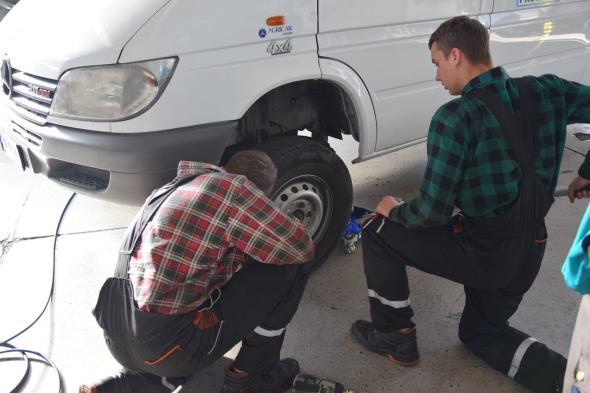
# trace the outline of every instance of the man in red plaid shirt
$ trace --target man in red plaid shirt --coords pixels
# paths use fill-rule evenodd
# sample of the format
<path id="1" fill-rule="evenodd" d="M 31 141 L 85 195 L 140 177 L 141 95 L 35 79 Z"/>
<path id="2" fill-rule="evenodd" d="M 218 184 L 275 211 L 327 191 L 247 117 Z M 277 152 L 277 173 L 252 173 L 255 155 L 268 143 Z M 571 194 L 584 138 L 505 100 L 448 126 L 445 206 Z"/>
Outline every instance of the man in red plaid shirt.
<path id="1" fill-rule="evenodd" d="M 236 153 L 223 169 L 214 165 L 183 161 L 179 163 L 177 178 L 150 196 L 126 235 L 115 277 L 108 279 L 103 286 L 94 313 L 100 326 L 104 329 L 107 345 L 113 355 L 124 367 L 123 372 L 96 385 L 79 387 L 81 393 L 139 392 L 144 393 L 174 391 L 196 372 L 210 365 L 240 341 L 243 345 L 233 364 L 226 367 L 222 393 L 279 393 L 288 389 L 300 369 L 295 359 L 278 360 L 286 327 L 296 311 L 306 283 L 314 245 L 299 223 L 278 210 L 267 197 L 274 185 L 277 173 L 276 167 L 265 153 L 250 150 Z"/>

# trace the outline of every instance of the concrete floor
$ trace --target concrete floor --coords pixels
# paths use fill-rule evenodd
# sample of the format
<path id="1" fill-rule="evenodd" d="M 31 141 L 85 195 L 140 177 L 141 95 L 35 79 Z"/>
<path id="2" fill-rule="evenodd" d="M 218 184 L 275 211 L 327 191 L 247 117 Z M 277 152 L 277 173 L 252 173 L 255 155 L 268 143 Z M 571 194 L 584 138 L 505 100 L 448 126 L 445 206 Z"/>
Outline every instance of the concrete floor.
<path id="1" fill-rule="evenodd" d="M 421 363 L 413 368 L 402 368 L 391 364 L 384 358 L 366 351 L 355 343 L 349 333 L 350 323 L 357 319 L 368 317 L 368 305 L 360 249 L 354 255 L 345 255 L 339 246 L 325 264 L 311 279 L 299 310 L 287 333 L 282 355 L 298 358 L 304 371 L 339 381 L 360 392 L 373 393 L 398 392 L 492 392 L 496 393 L 525 391 L 506 377 L 490 369 L 462 347 L 456 334 L 464 297 L 461 286 L 411 269 L 409 273 L 421 354 Z M 112 273 L 121 237 L 138 208 L 112 204 L 77 195 L 65 216 L 57 242 L 57 264 L 54 302 L 39 323 L 12 343 L 17 346 L 46 354 L 60 367 L 68 392 L 76 392 L 79 383 L 95 381 L 118 370 L 118 365 L 110 356 L 102 340 L 101 332 L 90 313 L 102 283 Z M 50 285 L 52 237 L 59 215 L 70 194 L 39 176 L 20 173 L 4 154 L 0 154 L 0 295 L 0 341 L 20 330 L 35 317 L 44 304 Z M 564 198 L 558 198 L 548 217 L 549 241 L 542 269 L 536 282 L 511 322 L 563 354 L 567 354 L 579 298 L 563 285 L 560 268 L 587 202 L 571 204 Z M 421 144 L 389 155 L 350 167 L 355 187 L 354 199 L 356 205 L 373 208 L 382 195 L 391 194 L 408 199 L 416 192 L 424 167 L 425 145 Z M 182 391 L 200 393 L 219 392 L 222 382 L 222 364 L 229 359 L 221 359 L 217 364 L 195 376 Z M 569 136 L 559 186 L 566 186 L 582 160 L 588 146 Z M 44 366 L 34 363 L 32 376 L 24 392 L 58 393 L 56 377 Z M 5 392 L 13 385 L 22 367 L 20 363 L 0 362 L 0 392 Z M 334 143 L 337 152 L 348 162 L 355 157 L 355 144 L 348 141 Z M 232 359 L 236 352 L 235 348 L 225 356 Z"/>

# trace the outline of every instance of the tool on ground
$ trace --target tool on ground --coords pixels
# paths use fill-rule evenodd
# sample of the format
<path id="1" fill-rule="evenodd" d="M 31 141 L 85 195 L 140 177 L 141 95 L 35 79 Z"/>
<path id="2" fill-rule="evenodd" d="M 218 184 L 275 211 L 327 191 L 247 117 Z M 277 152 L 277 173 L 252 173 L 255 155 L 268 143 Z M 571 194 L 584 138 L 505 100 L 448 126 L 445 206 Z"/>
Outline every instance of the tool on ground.
<path id="1" fill-rule="evenodd" d="M 353 254 L 356 250 L 356 243 L 360 240 L 361 236 L 361 227 L 360 222 L 364 221 L 365 218 L 369 216 L 372 212 L 364 208 L 355 206 L 349 218 L 346 226 L 342 236 L 341 235 L 344 245 L 344 252 L 347 254 Z"/>
<path id="2" fill-rule="evenodd" d="M 337 382 L 319 378 L 311 375 L 299 374 L 294 381 L 290 393 L 355 393 L 355 391 L 344 387 L 343 385 Z"/>

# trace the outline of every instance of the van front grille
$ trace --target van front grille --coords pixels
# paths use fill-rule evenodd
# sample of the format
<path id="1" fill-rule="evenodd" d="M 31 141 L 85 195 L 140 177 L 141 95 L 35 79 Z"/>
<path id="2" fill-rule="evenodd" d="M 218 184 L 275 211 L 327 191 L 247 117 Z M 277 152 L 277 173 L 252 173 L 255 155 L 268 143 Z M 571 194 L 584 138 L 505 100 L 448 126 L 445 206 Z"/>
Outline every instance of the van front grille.
<path id="1" fill-rule="evenodd" d="M 42 137 L 39 135 L 29 130 L 28 130 L 13 122 L 12 123 L 12 131 L 16 134 L 22 139 L 25 140 L 35 146 L 41 146 L 42 142 Z"/>
<path id="2" fill-rule="evenodd" d="M 12 110 L 25 119 L 39 125 L 45 125 L 57 85 L 56 81 L 31 75 L 11 68 L 11 73 L 8 77 L 10 83 L 6 83 L 7 77 L 3 75 L 3 93 L 10 96 L 10 105 Z"/>

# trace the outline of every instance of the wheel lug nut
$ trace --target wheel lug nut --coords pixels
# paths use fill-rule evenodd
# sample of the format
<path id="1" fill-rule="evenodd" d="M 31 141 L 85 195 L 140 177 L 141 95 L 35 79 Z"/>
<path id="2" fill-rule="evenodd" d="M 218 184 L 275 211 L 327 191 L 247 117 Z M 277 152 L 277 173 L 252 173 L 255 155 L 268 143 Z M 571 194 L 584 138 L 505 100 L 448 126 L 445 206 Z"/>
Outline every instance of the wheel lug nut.
<path id="1" fill-rule="evenodd" d="M 293 214 L 294 217 L 299 220 L 303 220 L 305 217 L 304 213 L 300 210 L 296 210 Z"/>

